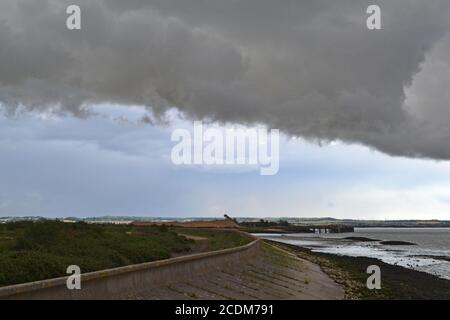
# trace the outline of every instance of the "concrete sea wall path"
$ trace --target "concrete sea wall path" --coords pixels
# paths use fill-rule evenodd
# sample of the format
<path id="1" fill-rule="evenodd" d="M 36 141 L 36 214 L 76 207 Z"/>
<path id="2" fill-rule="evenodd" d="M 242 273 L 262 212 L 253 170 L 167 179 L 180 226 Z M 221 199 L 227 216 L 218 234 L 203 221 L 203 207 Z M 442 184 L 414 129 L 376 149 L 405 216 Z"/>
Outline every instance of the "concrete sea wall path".
<path id="1" fill-rule="evenodd" d="M 260 240 L 256 240 L 249 244 L 236 248 L 198 254 L 84 274 L 82 278 L 82 290 L 68 290 L 65 285 L 66 277 L 0 288 L 0 299 L 181 299 L 185 300 L 198 299 L 208 299 L 212 300 L 223 299 L 344 299 L 344 290 L 325 274 L 317 265 L 297 257 L 288 252 L 273 246 Z"/>
<path id="2" fill-rule="evenodd" d="M 215 268 L 203 274 L 172 283 L 158 286 L 154 286 L 142 291 L 124 297 L 120 295 L 116 298 L 139 299 L 206 299 L 210 300 L 235 299 L 344 299 L 344 290 L 322 272 L 318 266 L 308 261 L 300 259 L 288 253 L 270 245 L 263 243 L 260 248 L 261 252 L 252 259 L 247 259 Z"/>

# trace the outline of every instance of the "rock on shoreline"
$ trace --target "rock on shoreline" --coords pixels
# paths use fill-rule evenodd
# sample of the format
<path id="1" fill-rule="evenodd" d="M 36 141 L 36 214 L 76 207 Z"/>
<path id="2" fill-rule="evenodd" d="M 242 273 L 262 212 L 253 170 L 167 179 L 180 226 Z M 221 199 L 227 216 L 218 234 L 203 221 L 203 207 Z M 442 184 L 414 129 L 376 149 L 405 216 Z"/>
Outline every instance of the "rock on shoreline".
<path id="1" fill-rule="evenodd" d="M 409 242 L 403 241 L 381 241 L 380 244 L 387 245 L 406 245 L 408 246 L 417 245 L 417 244 Z"/>
<path id="2" fill-rule="evenodd" d="M 381 240 L 368 238 L 367 237 L 363 237 L 349 236 L 351 237 L 346 237 L 343 239 L 348 240 L 363 242 L 377 242 Z"/>

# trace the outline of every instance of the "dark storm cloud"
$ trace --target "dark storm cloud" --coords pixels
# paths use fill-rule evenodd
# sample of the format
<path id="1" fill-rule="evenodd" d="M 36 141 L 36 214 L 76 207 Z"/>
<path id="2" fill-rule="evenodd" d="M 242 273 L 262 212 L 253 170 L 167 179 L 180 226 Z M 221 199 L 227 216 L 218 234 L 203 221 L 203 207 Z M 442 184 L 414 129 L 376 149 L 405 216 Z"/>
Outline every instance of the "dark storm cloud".
<path id="1" fill-rule="evenodd" d="M 65 7 L 74 1 L 48 0 L 5 0 L 0 5 L 0 99 L 12 113 L 18 106 L 41 110 L 63 111 L 82 116 L 88 115 L 89 104 L 105 102 L 127 105 L 144 105 L 161 114 L 171 106 L 176 106 L 190 117 L 244 123 L 263 123 L 291 134 L 324 141 L 337 139 L 372 146 L 390 154 L 450 159 L 450 136 L 446 127 L 450 120 L 449 97 L 445 86 L 431 91 L 429 81 L 449 83 L 448 69 L 438 68 L 439 72 L 432 72 L 437 62 L 448 66 L 449 57 L 441 52 L 449 52 L 450 8 L 449 0 L 437 0 L 430 3 L 414 0 L 376 1 L 382 8 L 383 30 L 369 31 L 365 26 L 367 2 L 348 0 L 325 1 L 263 0 L 226 1 L 222 0 L 141 0 L 75 1 L 82 9 L 82 31 L 70 31 L 65 28 Z M 415 98 L 410 107 L 405 93 L 407 89 Z"/>

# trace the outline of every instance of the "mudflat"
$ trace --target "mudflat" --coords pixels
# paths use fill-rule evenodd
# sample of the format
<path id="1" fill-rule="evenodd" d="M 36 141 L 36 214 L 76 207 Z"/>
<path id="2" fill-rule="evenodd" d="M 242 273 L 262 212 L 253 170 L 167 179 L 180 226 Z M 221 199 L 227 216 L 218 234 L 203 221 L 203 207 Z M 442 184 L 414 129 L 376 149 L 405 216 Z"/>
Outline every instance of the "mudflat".
<path id="1" fill-rule="evenodd" d="M 345 289 L 345 299 L 397 299 L 401 300 L 410 299 L 427 299 L 450 300 L 450 280 L 442 279 L 430 274 L 406 268 L 396 265 L 387 264 L 378 259 L 363 257 L 355 257 L 343 256 L 326 253 L 320 253 L 311 251 L 310 249 L 288 244 L 269 241 L 271 243 L 315 264 L 320 265 L 321 269 L 338 283 Z M 380 267 L 381 271 L 381 290 L 369 290 L 366 286 L 366 281 L 368 276 L 367 267 L 371 265 L 376 265 Z"/>

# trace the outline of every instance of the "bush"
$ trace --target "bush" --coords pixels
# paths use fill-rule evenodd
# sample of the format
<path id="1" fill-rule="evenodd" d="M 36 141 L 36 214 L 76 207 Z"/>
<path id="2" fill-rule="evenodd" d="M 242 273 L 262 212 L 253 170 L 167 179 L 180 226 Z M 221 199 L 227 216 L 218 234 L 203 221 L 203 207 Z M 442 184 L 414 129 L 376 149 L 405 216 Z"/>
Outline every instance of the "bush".
<path id="1" fill-rule="evenodd" d="M 168 258 L 174 252 L 186 251 L 190 249 L 190 241 L 169 230 L 161 230 L 157 227 L 144 227 L 88 224 L 84 223 L 67 223 L 44 220 L 46 221 L 32 222 L 28 221 L 20 224 L 6 224 L 4 228 L 13 231 L 0 231 L 0 236 L 13 233 L 17 239 L 15 245 L 5 246 L 0 253 L 0 286 L 52 278 L 66 275 L 66 268 L 72 264 L 80 266 L 82 272 L 87 272 Z"/>
<path id="2" fill-rule="evenodd" d="M 9 252 L 0 254 L 0 285 L 4 285 L 34 281 L 42 279 L 51 278 L 64 275 L 66 269 L 69 264 L 62 258 L 45 252 L 37 251 L 23 251 L 19 252 Z"/>

